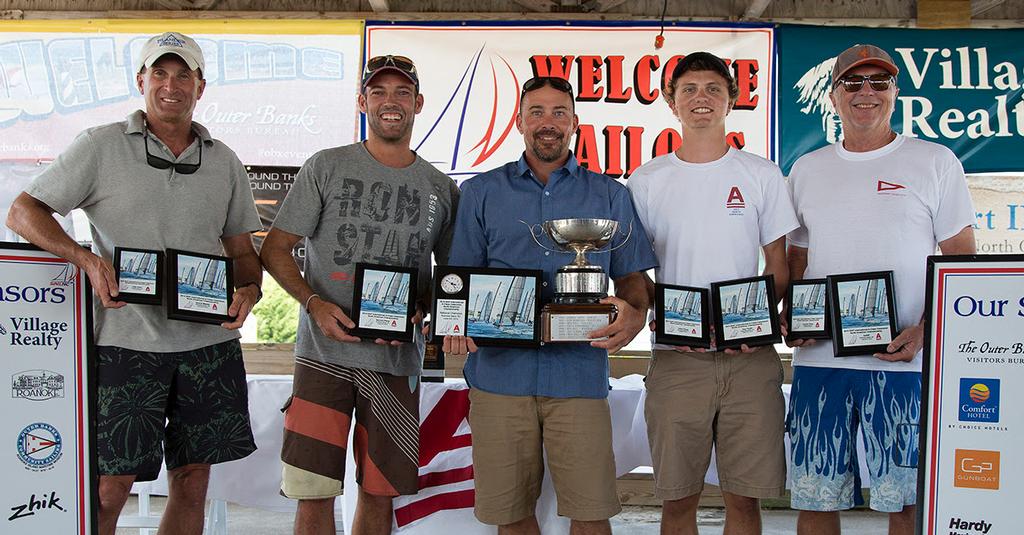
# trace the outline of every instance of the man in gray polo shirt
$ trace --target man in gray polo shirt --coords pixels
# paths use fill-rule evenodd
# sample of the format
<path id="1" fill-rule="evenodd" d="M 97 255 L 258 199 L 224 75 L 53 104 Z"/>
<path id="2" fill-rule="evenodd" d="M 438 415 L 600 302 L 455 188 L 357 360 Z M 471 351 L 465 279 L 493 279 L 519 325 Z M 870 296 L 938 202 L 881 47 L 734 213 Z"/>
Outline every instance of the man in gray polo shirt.
<path id="1" fill-rule="evenodd" d="M 245 457 L 255 449 L 248 416 L 245 377 L 237 331 L 260 296 L 261 267 L 249 234 L 261 228 L 244 168 L 233 152 L 192 119 L 193 108 L 205 89 L 203 52 L 191 38 L 170 31 L 147 41 L 135 63 L 137 86 L 145 100 L 146 110 L 133 112 L 124 121 L 86 130 L 15 200 L 6 222 L 10 228 L 36 245 L 67 259 L 87 274 L 99 301 L 95 315 L 98 390 L 97 439 L 99 481 L 99 527 L 101 535 L 112 535 L 133 481 L 155 480 L 165 451 L 170 495 L 159 531 L 199 535 L 203 528 L 203 512 L 210 465 Z M 236 287 L 228 314 L 234 320 L 219 326 L 168 320 L 162 307 L 121 303 L 111 260 L 115 246 L 161 250 L 169 248 L 233 257 Z M 81 247 L 57 225 L 52 213 L 65 214 L 78 207 L 89 217 L 94 241 L 92 253 Z"/>
<path id="2" fill-rule="evenodd" d="M 414 118 L 423 106 L 415 65 L 403 56 L 377 56 L 367 61 L 358 102 L 369 126 L 366 142 L 319 151 L 303 164 L 260 251 L 267 269 L 302 306 L 297 334 L 294 391 L 285 411 L 282 494 L 299 501 L 295 522 L 296 534 L 334 534 L 334 498 L 342 493 L 348 435 L 352 429 L 358 498 L 353 527 L 354 533 L 391 533 L 393 496 L 418 492 L 419 382 L 424 339 L 417 331 L 415 344 L 388 343 L 382 340 L 362 340 L 346 331 L 356 326 L 350 317 L 356 262 L 418 268 L 417 323 L 428 304 L 432 252 L 440 263 L 447 263 L 459 191 L 454 182 L 409 148 Z M 303 238 L 306 245 L 304 273 L 300 273 L 290 251 Z"/>

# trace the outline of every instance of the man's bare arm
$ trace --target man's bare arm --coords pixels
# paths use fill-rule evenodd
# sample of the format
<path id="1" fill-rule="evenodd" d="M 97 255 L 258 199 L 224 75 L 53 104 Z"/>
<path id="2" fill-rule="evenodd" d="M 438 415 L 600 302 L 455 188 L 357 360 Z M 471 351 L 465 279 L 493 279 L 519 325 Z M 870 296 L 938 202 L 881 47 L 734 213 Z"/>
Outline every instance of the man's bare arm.
<path id="1" fill-rule="evenodd" d="M 39 247 L 67 260 L 86 272 L 94 291 L 105 308 L 119 308 L 127 304 L 116 300 L 118 289 L 114 270 L 112 264 L 79 245 L 63 229 L 53 217 L 55 211 L 46 204 L 22 191 L 15 200 L 8 213 L 7 226 L 21 236 Z"/>

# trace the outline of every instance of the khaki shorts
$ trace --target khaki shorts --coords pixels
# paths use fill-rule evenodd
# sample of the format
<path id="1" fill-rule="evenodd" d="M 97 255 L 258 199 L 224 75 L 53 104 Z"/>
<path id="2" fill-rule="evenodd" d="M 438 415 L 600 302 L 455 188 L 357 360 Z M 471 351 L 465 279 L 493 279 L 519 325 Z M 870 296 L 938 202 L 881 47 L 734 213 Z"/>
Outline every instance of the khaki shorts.
<path id="1" fill-rule="evenodd" d="M 647 376 L 645 414 L 655 474 L 655 496 L 663 500 L 677 500 L 699 493 L 703 488 L 713 446 L 715 446 L 717 470 L 722 490 L 737 495 L 758 498 L 779 497 L 785 492 L 786 463 L 784 443 L 785 421 L 784 397 L 781 388 L 783 372 L 779 356 L 769 345 L 749 354 L 727 354 L 723 352 L 683 353 L 667 350 L 656 350 Z"/>
<path id="2" fill-rule="evenodd" d="M 546 452 L 557 499 L 557 514 L 576 520 L 592 521 L 609 519 L 621 511 L 616 490 L 615 468 L 612 447 L 610 410 L 606 399 L 562 398 L 499 395 L 471 389 L 469 418 L 473 441 L 472 449 L 475 483 L 475 515 L 484 524 L 507 525 L 534 515 L 544 473 L 542 448 Z"/>

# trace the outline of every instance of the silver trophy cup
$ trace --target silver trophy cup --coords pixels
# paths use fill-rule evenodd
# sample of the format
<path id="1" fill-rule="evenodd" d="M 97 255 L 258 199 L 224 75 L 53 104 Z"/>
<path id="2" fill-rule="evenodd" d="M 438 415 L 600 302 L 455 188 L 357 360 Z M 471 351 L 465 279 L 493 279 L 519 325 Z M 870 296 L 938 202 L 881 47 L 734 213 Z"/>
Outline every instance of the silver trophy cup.
<path id="1" fill-rule="evenodd" d="M 541 229 L 560 250 L 551 249 L 540 242 L 533 226 L 530 226 L 531 235 L 539 246 L 550 251 L 575 254 L 574 261 L 558 269 L 555 278 L 555 293 L 554 302 L 561 304 L 576 304 L 595 303 L 608 295 L 608 277 L 601 267 L 587 262 L 586 253 L 607 253 L 620 247 L 630 238 L 627 234 L 620 244 L 611 248 L 606 248 L 616 234 L 620 224 L 616 220 L 585 218 L 565 219 L 549 220 L 540 225 Z"/>

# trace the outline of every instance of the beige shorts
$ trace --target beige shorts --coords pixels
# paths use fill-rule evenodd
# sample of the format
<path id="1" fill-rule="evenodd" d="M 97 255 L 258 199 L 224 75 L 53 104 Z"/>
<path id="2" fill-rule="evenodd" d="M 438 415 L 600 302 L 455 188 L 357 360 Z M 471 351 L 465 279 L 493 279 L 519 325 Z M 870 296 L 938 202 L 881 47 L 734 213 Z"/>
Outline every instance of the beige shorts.
<path id="1" fill-rule="evenodd" d="M 484 524 L 507 525 L 534 515 L 544 473 L 543 450 L 546 454 L 556 494 L 558 514 L 575 520 L 590 521 L 609 519 L 621 511 L 617 496 L 614 459 L 612 447 L 610 409 L 606 399 L 562 398 L 499 395 L 472 389 L 469 419 L 472 432 L 475 487 L 475 515 Z"/>
<path id="2" fill-rule="evenodd" d="M 647 394 L 645 412 L 655 476 L 655 496 L 663 500 L 678 500 L 701 492 L 714 445 L 721 490 L 738 495 L 757 498 L 779 497 L 785 492 L 786 463 L 784 442 L 785 410 L 782 389 L 783 372 L 779 356 L 772 346 L 767 346 L 749 354 L 727 354 L 723 352 L 689 353 L 655 350 L 646 382 Z"/>

